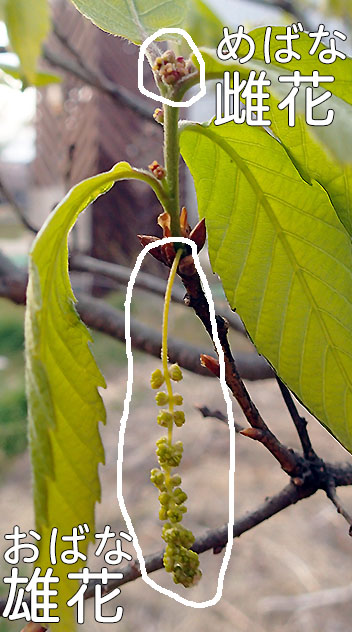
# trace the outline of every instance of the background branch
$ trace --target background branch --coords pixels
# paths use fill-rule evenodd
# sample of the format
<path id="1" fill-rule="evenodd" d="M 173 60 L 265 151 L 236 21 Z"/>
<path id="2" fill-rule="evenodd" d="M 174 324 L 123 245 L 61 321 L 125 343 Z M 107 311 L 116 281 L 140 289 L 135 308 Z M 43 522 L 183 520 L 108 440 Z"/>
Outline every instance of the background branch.
<path id="1" fill-rule="evenodd" d="M 196 405 L 195 407 L 201 414 L 205 418 L 211 418 L 216 419 L 227 424 L 228 424 L 228 420 L 227 416 L 222 413 L 221 411 L 217 410 L 211 410 L 206 406 L 202 406 Z M 244 429 L 242 425 L 235 421 L 234 422 L 235 432 L 240 433 Z"/>
<path id="2" fill-rule="evenodd" d="M 297 486 L 291 481 L 278 493 L 267 499 L 257 508 L 235 521 L 233 529 L 233 537 L 237 538 L 292 505 L 315 494 L 320 489 L 325 489 L 326 482 L 324 473 L 318 471 L 301 486 Z M 200 554 L 211 549 L 218 551 L 226 546 L 228 538 L 228 526 L 226 524 L 218 528 L 207 531 L 196 539 L 192 549 Z M 352 464 L 332 465 L 326 464 L 326 473 L 335 486 L 352 484 Z M 140 577 L 140 573 L 138 561 L 134 560 L 122 568 L 123 578 L 119 580 L 111 580 L 104 588 L 105 592 L 110 592 L 117 587 L 135 580 Z M 147 573 L 151 573 L 163 567 L 163 550 L 145 557 Z M 94 596 L 94 590 L 97 580 L 91 580 L 85 595 L 87 599 Z M 0 599 L 0 616 L 6 605 L 6 599 Z"/>
<path id="3" fill-rule="evenodd" d="M 106 334 L 120 341 L 125 343 L 125 318 L 123 312 L 115 309 L 103 301 L 82 293 L 78 293 L 78 299 L 77 309 L 82 319 L 88 327 Z M 1 254 L 0 263 L 0 297 L 7 298 L 18 304 L 25 304 L 27 279 L 26 272 L 16 266 L 5 256 Z M 169 354 L 172 362 L 177 362 L 184 368 L 192 372 L 210 377 L 210 374 L 200 365 L 200 356 L 205 350 L 171 337 L 169 341 Z M 156 357 L 160 358 L 161 342 L 161 336 L 159 332 L 131 318 L 131 338 L 133 347 Z M 238 365 L 243 377 L 249 380 L 268 379 L 272 377 L 271 369 L 264 359 L 254 353 L 239 353 L 238 358 Z"/>
<path id="4" fill-rule="evenodd" d="M 129 283 L 132 269 L 122 265 L 104 261 L 92 257 L 78 253 L 73 253 L 70 259 L 70 266 L 71 270 L 100 274 L 117 282 L 125 286 Z M 135 283 L 135 287 L 148 291 L 164 298 L 166 287 L 166 281 L 152 274 L 140 271 L 137 276 Z M 232 330 L 247 335 L 240 317 L 228 307 L 226 309 L 226 317 Z M 180 304 L 184 304 L 184 290 L 176 285 L 174 285 L 172 293 L 172 301 Z M 272 371 L 272 377 L 274 376 Z"/>
<path id="5" fill-rule="evenodd" d="M 135 112 L 140 116 L 151 121 L 152 119 L 152 111 L 145 101 L 122 86 L 118 85 L 99 72 L 99 74 L 87 66 L 82 60 L 78 64 L 77 59 L 73 59 L 56 53 L 46 45 L 42 46 L 42 58 L 52 66 L 60 69 L 71 74 L 87 84 L 97 89 L 111 97 L 115 102 L 128 108 Z"/>
<path id="6" fill-rule="evenodd" d="M 35 234 L 39 231 L 37 228 L 33 226 L 27 218 L 23 208 L 19 205 L 15 197 L 8 187 L 7 187 L 0 177 L 0 192 L 6 200 L 11 207 L 14 212 L 25 228 L 26 228 L 30 231 Z"/>

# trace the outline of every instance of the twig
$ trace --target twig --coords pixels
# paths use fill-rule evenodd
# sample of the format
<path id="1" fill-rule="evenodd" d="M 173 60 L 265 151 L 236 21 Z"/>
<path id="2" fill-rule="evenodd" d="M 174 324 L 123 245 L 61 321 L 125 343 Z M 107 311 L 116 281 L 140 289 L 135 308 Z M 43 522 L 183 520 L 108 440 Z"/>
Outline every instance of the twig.
<path id="1" fill-rule="evenodd" d="M 244 533 L 252 529 L 289 507 L 306 498 L 313 496 L 318 490 L 326 487 L 325 473 L 317 471 L 310 480 L 306 479 L 305 483 L 301 486 L 296 486 L 292 481 L 278 493 L 266 500 L 255 510 L 246 514 L 234 523 L 233 532 L 233 537 L 238 538 Z M 192 548 L 199 554 L 209 550 L 220 549 L 226 547 L 228 535 L 228 527 L 226 523 L 221 527 L 209 530 L 197 538 Z M 335 486 L 352 484 L 352 464 L 326 464 L 327 475 L 333 481 Z M 123 579 L 109 581 L 106 587 L 104 587 L 105 592 L 110 592 L 117 587 L 137 579 L 141 575 L 138 562 L 134 560 L 121 569 Z M 162 568 L 163 551 L 160 551 L 145 558 L 147 572 L 151 573 Z M 84 598 L 90 598 L 94 596 L 94 590 L 98 580 L 91 580 Z M 0 616 L 6 606 L 6 600 L 0 599 Z"/>
<path id="2" fill-rule="evenodd" d="M 104 261 L 86 255 L 78 254 L 74 254 L 70 259 L 70 269 L 78 271 L 89 272 L 93 274 L 100 274 L 126 286 L 130 279 L 132 273 L 132 269 L 118 264 Z M 135 286 L 141 289 L 163 297 L 166 289 L 166 281 L 152 274 L 140 271 L 136 277 Z M 184 292 L 181 287 L 173 287 L 172 300 L 177 303 L 183 304 Z"/>
<path id="3" fill-rule="evenodd" d="M 345 603 L 350 603 L 352 598 L 352 584 L 340 587 L 336 587 L 318 591 L 296 595 L 284 596 L 281 595 L 266 597 L 260 600 L 258 604 L 258 608 L 262 614 L 268 614 L 275 611 L 277 612 L 294 611 L 294 612 L 312 609 L 332 606 Z"/>
<path id="4" fill-rule="evenodd" d="M 228 342 L 228 323 L 222 316 L 216 316 L 219 339 L 224 353 L 225 369 L 225 376 L 227 384 L 242 410 L 252 429 L 242 431 L 246 436 L 259 441 L 268 449 L 280 464 L 283 470 L 291 476 L 297 476 L 301 468 L 298 456 L 291 450 L 282 444 L 270 430 L 253 402 L 240 376 Z M 206 298 L 197 272 L 194 266 L 189 265 L 187 275 L 179 274 L 187 292 L 185 302 L 193 309 L 202 322 L 212 341 L 212 330 L 208 303 Z"/>
<path id="5" fill-rule="evenodd" d="M 79 294 L 78 310 L 82 319 L 86 325 L 124 342 L 125 338 L 125 320 L 124 313 L 113 308 L 102 301 L 86 295 Z M 205 350 L 189 344 L 169 336 L 169 354 L 171 362 L 177 362 L 180 366 L 197 374 L 211 376 L 200 364 L 200 356 Z M 133 347 L 156 357 L 160 358 L 161 342 L 161 333 L 131 318 L 131 341 Z M 251 354 L 243 353 L 238 355 L 238 364 L 240 372 L 244 379 L 255 380 L 260 376 L 272 377 L 261 357 Z"/>
<path id="6" fill-rule="evenodd" d="M 105 76 L 100 73 L 96 73 L 85 64 L 79 63 L 73 59 L 57 54 L 46 45 L 42 46 L 42 58 L 53 66 L 61 69 L 73 75 L 85 83 L 95 88 L 108 95 L 119 104 L 127 107 L 135 112 L 145 119 L 152 120 L 152 113 L 150 109 L 138 95 L 133 94 L 127 89 L 110 80 Z"/>
<path id="7" fill-rule="evenodd" d="M 313 449 L 307 429 L 307 422 L 305 418 L 300 416 L 290 392 L 286 386 L 277 375 L 276 377 L 277 381 L 283 398 L 289 412 L 296 428 L 301 443 L 304 456 L 307 459 L 314 459 L 318 457 Z"/>
<path id="8" fill-rule="evenodd" d="M 78 271 L 89 272 L 93 274 L 100 274 L 125 285 L 129 282 L 132 271 L 130 268 L 117 264 L 100 260 L 86 255 L 76 253 L 71 256 L 70 263 L 70 269 Z M 136 279 L 135 287 L 146 290 L 163 297 L 165 293 L 166 286 L 166 282 L 152 274 L 143 272 L 139 272 Z M 242 334 L 246 335 L 245 329 L 238 315 L 228 309 L 227 318 L 232 329 Z M 184 291 L 180 288 L 174 286 L 172 294 L 172 300 L 177 303 L 184 304 Z"/>
<path id="9" fill-rule="evenodd" d="M 82 319 L 88 327 L 106 334 L 120 341 L 125 343 L 125 318 L 123 312 L 115 309 L 101 300 L 95 299 L 88 295 L 78 293 L 79 300 L 77 306 L 78 311 Z M 7 298 L 18 304 L 25 304 L 27 279 L 26 272 L 17 267 L 6 257 L 0 253 L 0 297 Z M 200 355 L 204 352 L 204 348 L 199 348 L 174 338 L 170 338 L 169 348 L 171 361 L 178 363 L 184 368 L 194 373 L 207 376 L 211 375 L 200 365 Z M 160 333 L 148 327 L 131 318 L 131 338 L 133 347 L 156 357 L 160 358 L 161 338 Z M 264 362 L 262 358 L 251 353 L 241 353 L 238 358 L 239 369 L 244 378 L 250 380 L 267 379 L 272 377 L 269 366 Z"/>
<path id="10" fill-rule="evenodd" d="M 20 206 L 12 193 L 0 178 L 0 191 L 7 201 L 23 225 L 27 229 L 37 235 L 38 229 L 33 226 L 27 218 L 25 213 L 21 206 Z"/>
<path id="11" fill-rule="evenodd" d="M 344 507 L 341 500 L 337 494 L 336 489 L 335 481 L 331 478 L 327 486 L 326 492 L 327 496 L 331 501 L 336 508 L 338 513 L 345 519 L 349 526 L 349 535 L 352 536 L 352 518 L 351 516 Z"/>
<path id="12" fill-rule="evenodd" d="M 223 422 L 228 423 L 228 420 L 226 416 L 221 411 L 217 410 L 210 410 L 207 406 L 203 406 L 197 405 L 194 407 L 201 413 L 204 418 L 212 418 L 217 419 Z M 239 433 L 243 430 L 243 426 L 237 422 L 235 420 L 234 424 L 235 430 L 238 434 Z"/>

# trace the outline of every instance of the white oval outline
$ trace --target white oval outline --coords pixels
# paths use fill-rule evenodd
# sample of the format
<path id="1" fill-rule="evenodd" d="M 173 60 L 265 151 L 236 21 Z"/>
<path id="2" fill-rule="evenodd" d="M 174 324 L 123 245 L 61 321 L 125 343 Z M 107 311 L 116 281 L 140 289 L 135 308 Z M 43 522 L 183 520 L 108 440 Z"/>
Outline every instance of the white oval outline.
<path id="1" fill-rule="evenodd" d="M 206 95 L 205 63 L 198 48 L 189 34 L 183 29 L 174 27 L 176 28 L 162 28 L 157 31 L 146 39 L 140 47 L 138 59 L 138 88 L 141 93 L 142 94 L 156 101 L 175 107 L 189 107 L 201 98 Z M 166 34 L 174 34 L 175 32 L 185 38 L 197 58 L 200 68 L 200 81 L 199 92 L 187 101 L 177 102 L 147 90 L 144 86 L 143 79 L 143 70 L 145 53 L 149 45 L 157 38 Z"/>
<path id="2" fill-rule="evenodd" d="M 143 581 L 158 592 L 167 596 L 184 605 L 198 609 L 212 606 L 219 602 L 222 596 L 225 573 L 229 562 L 233 543 L 234 509 L 235 440 L 234 420 L 231 400 L 225 378 L 225 368 L 224 355 L 217 332 L 214 303 L 208 281 L 200 263 L 196 243 L 187 238 L 179 237 L 169 237 L 147 244 L 138 256 L 127 287 L 125 306 L 125 327 L 126 353 L 128 361 L 128 374 L 123 413 L 120 423 L 117 465 L 117 497 L 121 511 L 129 531 L 133 538 L 133 545 L 136 551 Z M 202 602 L 196 602 L 183 598 L 172 591 L 161 587 L 148 576 L 142 551 L 131 520 L 126 508 L 122 490 L 122 474 L 124 439 L 132 393 L 133 379 L 133 357 L 131 345 L 130 322 L 130 311 L 133 287 L 145 255 L 152 249 L 175 241 L 186 244 L 191 247 L 196 269 L 200 277 L 205 295 L 208 302 L 213 338 L 220 365 L 220 382 L 227 408 L 230 439 L 229 497 L 228 541 L 225 548 L 225 552 L 219 573 L 216 593 L 212 599 Z"/>

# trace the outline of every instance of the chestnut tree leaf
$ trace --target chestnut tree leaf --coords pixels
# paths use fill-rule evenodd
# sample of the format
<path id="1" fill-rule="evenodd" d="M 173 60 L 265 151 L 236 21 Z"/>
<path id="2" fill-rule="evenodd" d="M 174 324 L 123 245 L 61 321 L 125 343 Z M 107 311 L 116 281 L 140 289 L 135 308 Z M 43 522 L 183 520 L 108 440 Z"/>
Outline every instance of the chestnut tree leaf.
<path id="1" fill-rule="evenodd" d="M 51 630 L 63 632 L 75 630 L 75 609 L 66 607 L 66 602 L 75 592 L 75 582 L 67 579 L 67 574 L 85 565 L 82 560 L 70 565 L 61 563 L 60 556 L 64 549 L 72 548 L 72 544 L 60 541 L 62 535 L 71 535 L 73 528 L 86 523 L 90 530 L 85 541 L 79 543 L 80 552 L 86 553 L 88 541 L 94 539 L 94 504 L 100 500 L 100 486 L 97 466 L 105 459 L 98 429 L 99 422 L 105 422 L 105 409 L 97 388 L 105 386 L 105 382 L 95 362 L 89 346 L 92 337 L 78 315 L 68 273 L 68 235 L 80 213 L 100 195 L 107 192 L 117 180 L 134 178 L 148 182 L 157 192 L 161 184 L 149 174 L 134 169 L 127 163 L 121 162 L 110 171 L 85 180 L 73 188 L 51 214 L 37 236 L 30 253 L 29 278 L 25 327 L 26 378 L 29 422 L 29 439 L 33 476 L 36 529 L 41 534 L 39 568 L 46 569 L 52 565 L 49 555 L 50 533 L 55 526 L 58 530 L 55 575 L 59 577 L 58 596 L 53 601 L 58 603 L 60 622 L 51 624 Z"/>
<path id="2" fill-rule="evenodd" d="M 123 37 L 137 44 L 142 44 L 145 39 L 161 28 L 183 27 L 188 5 L 188 0 L 98 0 L 72 0 L 78 10 L 95 24 L 103 30 Z"/>
<path id="3" fill-rule="evenodd" d="M 181 128 L 181 152 L 192 173 L 196 186 L 200 215 L 206 219 L 210 258 L 213 269 L 220 277 L 231 307 L 237 310 L 259 352 L 265 356 L 282 379 L 303 403 L 348 450 L 352 452 L 352 251 L 350 237 L 339 219 L 325 190 L 314 179 L 310 185 L 302 178 L 280 142 L 263 129 L 231 123 L 216 127 L 213 122 L 203 125 L 185 122 Z"/>
<path id="4" fill-rule="evenodd" d="M 3 13 L 11 46 L 14 52 L 18 55 L 23 76 L 28 83 L 34 84 L 37 73 L 37 62 L 41 52 L 41 46 L 49 32 L 50 26 L 49 9 L 48 0 L 5 0 L 3 7 Z"/>

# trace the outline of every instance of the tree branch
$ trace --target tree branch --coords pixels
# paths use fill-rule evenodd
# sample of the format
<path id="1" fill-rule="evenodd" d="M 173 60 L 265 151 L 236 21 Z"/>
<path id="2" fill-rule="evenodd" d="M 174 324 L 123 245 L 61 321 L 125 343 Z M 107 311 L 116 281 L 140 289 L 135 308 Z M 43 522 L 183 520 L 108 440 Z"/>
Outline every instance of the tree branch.
<path id="1" fill-rule="evenodd" d="M 100 274 L 126 286 L 130 279 L 132 269 L 121 265 L 101 260 L 83 254 L 75 253 L 70 257 L 70 268 L 76 271 L 89 272 L 93 274 Z M 166 287 L 166 281 L 152 274 L 139 271 L 135 283 L 135 287 L 149 291 L 164 298 Z M 226 309 L 226 317 L 232 330 L 246 335 L 245 329 L 238 315 L 228 308 Z M 174 303 L 184 304 L 184 290 L 174 285 L 172 293 L 172 299 Z M 272 377 L 274 377 L 274 373 L 270 370 Z M 269 376 L 269 367 L 267 373 Z"/>
<path id="2" fill-rule="evenodd" d="M 326 476 L 333 481 L 335 486 L 352 484 L 352 464 L 338 464 L 334 465 L 326 464 L 326 472 L 319 471 L 311 472 L 311 477 L 306 479 L 303 485 L 297 486 L 291 481 L 278 493 L 264 501 L 258 508 L 235 521 L 233 529 L 233 537 L 237 538 L 292 505 L 315 494 L 318 490 L 326 488 Z M 200 554 L 211 549 L 218 551 L 226 546 L 228 539 L 228 526 L 226 524 L 218 528 L 207 531 L 196 539 L 192 549 Z M 104 588 L 105 593 L 110 592 L 120 586 L 135 580 L 141 575 L 138 562 L 134 560 L 122 568 L 123 578 L 118 580 L 111 580 Z M 163 550 L 145 557 L 146 569 L 149 574 L 163 567 Z M 84 596 L 88 599 L 94 596 L 95 585 L 100 582 L 92 579 Z M 0 616 L 6 605 L 6 599 L 0 599 Z"/>
<path id="3" fill-rule="evenodd" d="M 129 108 L 143 118 L 152 121 L 152 112 L 145 101 L 122 86 L 118 85 L 100 73 L 99 74 L 94 71 L 85 64 L 81 58 L 80 64 L 76 60 L 58 54 L 44 44 L 42 48 L 42 58 L 51 65 L 71 74 L 87 84 L 110 96 L 113 100 L 119 104 Z"/>
<path id="4" fill-rule="evenodd" d="M 79 294 L 78 311 L 82 319 L 89 327 L 107 334 L 121 341 L 125 342 L 125 320 L 124 313 L 117 310 L 102 301 L 86 295 Z M 210 376 L 209 372 L 200 365 L 200 356 L 205 350 L 201 348 L 188 344 L 173 337 L 169 337 L 168 343 L 170 362 L 176 362 L 182 367 L 198 375 Z M 141 350 L 160 359 L 161 345 L 161 333 L 131 318 L 131 341 L 134 348 Z M 251 380 L 264 379 L 272 377 L 270 367 L 264 362 L 262 358 L 254 354 L 240 353 L 238 357 L 238 365 L 242 376 L 246 379 Z"/>
<path id="5" fill-rule="evenodd" d="M 123 312 L 115 309 L 106 303 L 85 294 L 79 293 L 77 309 L 82 319 L 88 327 L 106 334 L 120 341 L 125 343 L 125 317 Z M 0 260 L 0 297 L 7 298 L 18 304 L 25 304 L 27 279 L 26 273 L 15 265 L 2 254 Z M 200 365 L 200 356 L 205 350 L 193 345 L 189 345 L 175 338 L 170 338 L 169 345 L 169 351 L 170 359 L 191 372 L 209 377 L 209 373 Z M 160 358 L 161 342 L 161 337 L 160 333 L 149 327 L 131 318 L 131 338 L 133 347 L 156 357 Z M 273 377 L 269 366 L 262 358 L 251 353 L 243 353 L 238 356 L 239 369 L 244 378 L 250 380 L 267 379 Z"/>
<path id="6" fill-rule="evenodd" d="M 216 419 L 227 424 L 228 424 L 228 418 L 219 410 L 211 410 L 206 406 L 202 406 L 196 405 L 195 407 L 201 414 L 205 418 L 211 418 Z M 234 420 L 234 425 L 236 433 L 240 433 L 244 429 L 242 425 L 235 421 Z"/>
<path id="7" fill-rule="evenodd" d="M 351 516 L 344 507 L 336 491 L 336 487 L 335 483 L 333 479 L 331 479 L 327 486 L 326 492 L 327 496 L 331 501 L 336 508 L 338 513 L 341 514 L 348 524 L 349 526 L 349 535 L 352 536 L 352 518 Z"/>
<path id="8" fill-rule="evenodd" d="M 15 197 L 2 180 L 0 177 L 0 192 L 4 197 L 7 201 L 23 225 L 27 229 L 35 234 L 38 232 L 38 229 L 33 226 L 27 218 L 25 213 L 23 209 L 17 202 Z"/>
<path id="9" fill-rule="evenodd" d="M 252 428 L 242 431 L 243 434 L 261 442 L 272 454 L 280 464 L 283 470 L 291 476 L 298 476 L 301 469 L 299 457 L 290 449 L 283 445 L 269 429 L 252 400 L 240 376 L 228 342 L 228 323 L 222 316 L 216 316 L 219 340 L 224 353 L 226 383 L 240 406 L 247 420 Z M 203 324 L 212 341 L 212 330 L 208 302 L 206 298 L 197 272 L 190 256 L 187 266 L 187 274 L 185 274 L 185 266 L 178 272 L 187 292 L 185 301 L 195 312 Z"/>
<path id="10" fill-rule="evenodd" d="M 318 457 L 313 449 L 307 429 L 307 422 L 305 418 L 300 416 L 296 406 L 289 390 L 277 375 L 276 377 L 277 381 L 283 398 L 289 412 L 296 428 L 302 447 L 304 457 L 308 459 L 314 459 Z"/>

